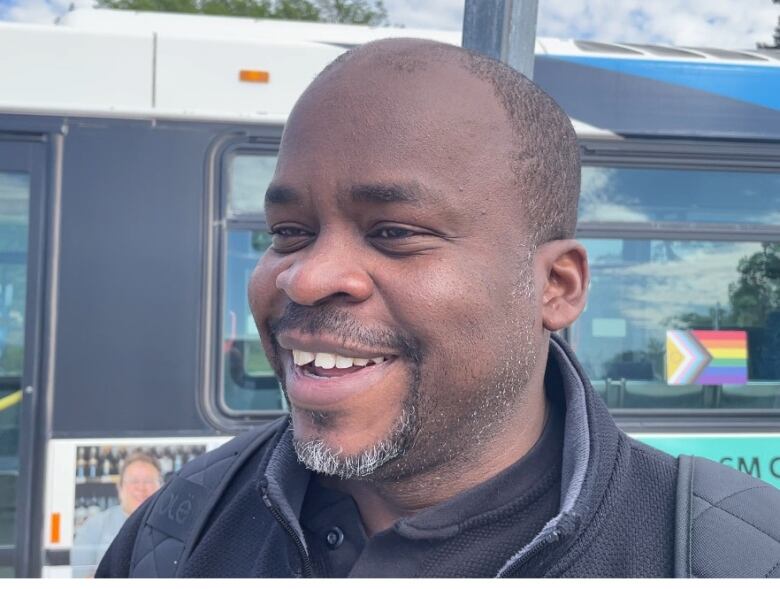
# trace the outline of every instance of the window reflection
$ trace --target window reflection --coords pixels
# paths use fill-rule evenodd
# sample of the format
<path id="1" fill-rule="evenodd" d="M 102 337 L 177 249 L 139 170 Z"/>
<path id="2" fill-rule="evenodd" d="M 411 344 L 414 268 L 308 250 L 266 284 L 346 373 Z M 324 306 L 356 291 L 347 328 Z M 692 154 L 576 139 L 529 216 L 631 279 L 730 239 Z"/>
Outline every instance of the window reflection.
<path id="1" fill-rule="evenodd" d="M 589 252 L 592 276 L 588 307 L 572 329 L 572 341 L 585 368 L 599 391 L 612 407 L 695 408 L 737 408 L 780 407 L 780 243 L 611 239 L 582 240 Z M 745 330 L 748 336 L 748 384 L 740 386 L 714 385 L 690 385 L 670 386 L 665 384 L 665 357 L 666 331 L 672 329 Z"/>
<path id="2" fill-rule="evenodd" d="M 223 324 L 223 387 L 222 396 L 225 407 L 232 411 L 254 411 L 283 409 L 283 400 L 275 377 L 260 344 L 260 340 L 247 300 L 248 285 L 254 267 L 270 243 L 270 236 L 264 231 L 253 231 L 238 230 L 227 233 L 227 253 L 225 298 Z"/>
<path id="3" fill-rule="evenodd" d="M 19 465 L 19 442 L 21 411 L 21 384 L 24 356 L 24 340 L 29 216 L 28 212 L 30 195 L 30 174 L 17 172 L 0 172 L 0 546 L 13 546 L 15 539 L 16 488 Z"/>
<path id="4" fill-rule="evenodd" d="M 579 222 L 679 222 L 769 224 L 780 225 L 780 174 L 716 170 L 686 170 L 587 166 L 582 168 L 582 185 Z"/>
<path id="5" fill-rule="evenodd" d="M 228 215 L 262 214 L 264 209 L 264 196 L 275 169 L 277 157 L 269 154 L 245 153 L 237 152 L 229 155 L 227 181 Z"/>

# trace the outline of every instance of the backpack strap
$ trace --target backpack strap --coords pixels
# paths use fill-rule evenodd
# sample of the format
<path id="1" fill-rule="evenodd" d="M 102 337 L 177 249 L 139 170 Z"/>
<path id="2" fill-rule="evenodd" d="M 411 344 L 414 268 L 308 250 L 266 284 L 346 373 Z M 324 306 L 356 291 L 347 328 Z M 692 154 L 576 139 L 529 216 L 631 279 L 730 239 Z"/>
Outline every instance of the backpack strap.
<path id="1" fill-rule="evenodd" d="M 678 462 L 677 506 L 675 528 L 675 577 L 714 577 L 723 578 L 746 577 L 767 577 L 780 578 L 780 491 L 767 483 L 731 468 L 703 458 L 681 455 Z"/>
<path id="2" fill-rule="evenodd" d="M 287 427 L 288 418 L 284 417 L 261 428 L 242 433 L 218 448 L 199 457 L 186 464 L 152 499 L 145 513 L 134 544 L 129 571 L 129 577 L 143 577 L 170 578 L 175 577 L 197 542 L 212 510 L 235 474 L 260 446 L 275 434 Z"/>
<path id="3" fill-rule="evenodd" d="M 690 546 L 691 524 L 692 481 L 695 462 L 692 456 L 686 455 L 680 455 L 678 459 L 678 472 L 676 502 L 675 536 L 674 557 L 674 577 L 679 578 L 687 578 L 691 577 Z"/>

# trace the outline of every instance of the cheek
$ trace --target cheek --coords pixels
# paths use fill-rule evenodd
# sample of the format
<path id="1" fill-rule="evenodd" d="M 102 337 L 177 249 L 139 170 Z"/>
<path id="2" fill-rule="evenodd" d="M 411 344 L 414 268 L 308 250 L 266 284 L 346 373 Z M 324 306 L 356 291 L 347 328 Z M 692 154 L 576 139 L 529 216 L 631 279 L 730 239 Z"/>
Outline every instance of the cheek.
<path id="1" fill-rule="evenodd" d="M 264 349 L 269 358 L 272 358 L 272 349 L 270 345 L 270 334 L 267 328 L 267 319 L 276 313 L 283 304 L 281 293 L 276 287 L 276 278 L 284 269 L 283 263 L 266 254 L 260 259 L 251 276 L 248 289 L 248 296 L 250 308 L 259 332 Z"/>
<path id="2" fill-rule="evenodd" d="M 404 272 L 405 289 L 402 293 L 398 287 L 387 295 L 398 321 L 421 341 L 424 363 L 425 379 L 440 382 L 456 382 L 469 387 L 492 371 L 497 362 L 495 352 L 496 342 L 506 340 L 507 324 L 507 298 L 511 296 L 511 285 L 497 273 L 478 266 L 461 263 L 456 267 L 442 262 L 431 266 L 429 271 Z"/>

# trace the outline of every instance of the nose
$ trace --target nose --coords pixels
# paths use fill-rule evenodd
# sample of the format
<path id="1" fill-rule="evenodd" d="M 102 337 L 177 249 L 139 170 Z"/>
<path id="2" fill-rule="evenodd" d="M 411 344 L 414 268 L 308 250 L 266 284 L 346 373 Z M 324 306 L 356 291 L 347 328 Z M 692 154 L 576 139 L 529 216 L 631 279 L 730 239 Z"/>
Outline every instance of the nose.
<path id="1" fill-rule="evenodd" d="M 294 302 L 302 305 L 313 306 L 337 299 L 355 303 L 364 301 L 372 295 L 374 286 L 370 275 L 361 262 L 361 256 L 357 253 L 359 249 L 346 238 L 335 236 L 330 237 L 320 236 L 316 242 L 305 251 L 300 252 L 289 266 L 277 275 L 276 286 Z"/>

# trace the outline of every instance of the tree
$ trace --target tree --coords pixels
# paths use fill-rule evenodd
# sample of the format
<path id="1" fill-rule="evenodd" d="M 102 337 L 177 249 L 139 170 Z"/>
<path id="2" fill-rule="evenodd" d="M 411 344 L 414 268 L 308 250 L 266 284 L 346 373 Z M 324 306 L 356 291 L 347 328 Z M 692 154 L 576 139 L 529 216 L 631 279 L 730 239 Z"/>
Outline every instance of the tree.
<path id="1" fill-rule="evenodd" d="M 388 24 L 387 12 L 382 0 L 97 0 L 97 7 L 125 10 L 195 13 L 247 17 L 370 25 L 376 26 Z"/>
<path id="2" fill-rule="evenodd" d="M 724 310 L 719 304 L 708 310 L 705 314 L 693 313 L 685 313 L 670 319 L 669 324 L 675 328 L 702 329 L 765 327 L 771 315 L 777 314 L 780 309 L 780 243 L 762 243 L 762 250 L 742 258 L 738 263 L 737 270 L 740 276 L 728 286 L 729 304 Z"/>
<path id="3" fill-rule="evenodd" d="M 778 22 L 775 28 L 774 33 L 774 42 L 771 46 L 770 44 L 758 43 L 758 48 L 773 49 L 780 49 L 780 17 L 778 17 Z M 776 4 L 780 4 L 780 0 L 771 0 Z"/>

